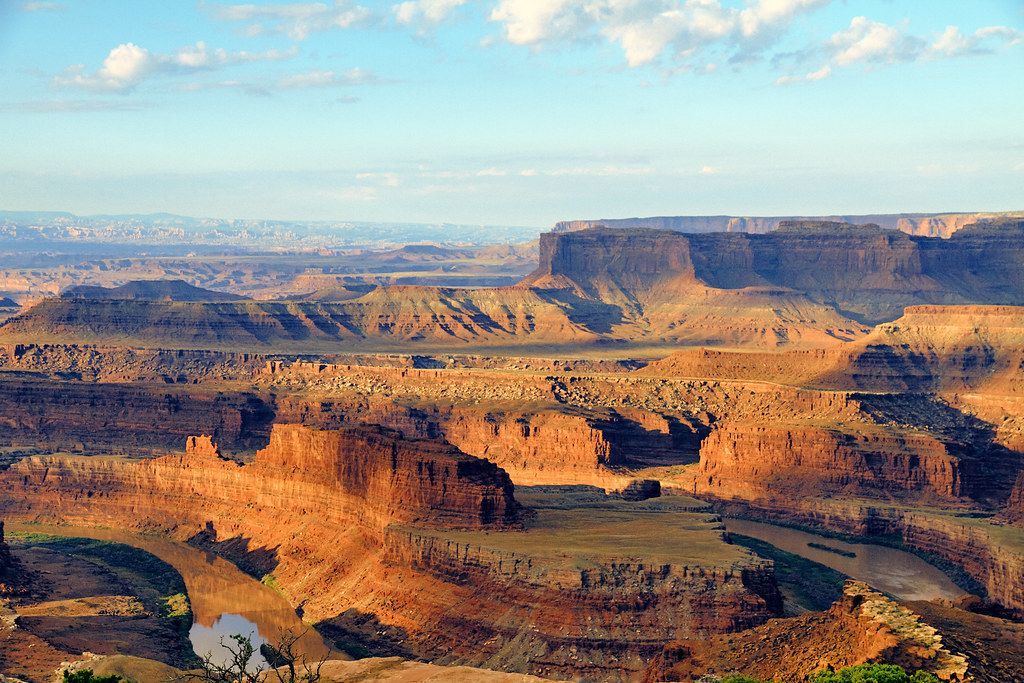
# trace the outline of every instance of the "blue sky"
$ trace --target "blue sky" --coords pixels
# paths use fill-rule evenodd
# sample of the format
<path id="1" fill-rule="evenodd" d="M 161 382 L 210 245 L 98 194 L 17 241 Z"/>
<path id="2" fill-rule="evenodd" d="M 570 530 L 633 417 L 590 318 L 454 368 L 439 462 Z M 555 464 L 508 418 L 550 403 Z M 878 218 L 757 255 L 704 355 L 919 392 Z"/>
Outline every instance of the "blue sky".
<path id="1" fill-rule="evenodd" d="M 138 0 L 0 1 L 0 210 L 66 210 L 81 214 L 167 212 L 210 217 L 476 223 L 547 227 L 562 219 L 664 215 L 767 215 L 1024 209 L 1024 3 L 1019 0 L 486 0 L 197 3 Z"/>

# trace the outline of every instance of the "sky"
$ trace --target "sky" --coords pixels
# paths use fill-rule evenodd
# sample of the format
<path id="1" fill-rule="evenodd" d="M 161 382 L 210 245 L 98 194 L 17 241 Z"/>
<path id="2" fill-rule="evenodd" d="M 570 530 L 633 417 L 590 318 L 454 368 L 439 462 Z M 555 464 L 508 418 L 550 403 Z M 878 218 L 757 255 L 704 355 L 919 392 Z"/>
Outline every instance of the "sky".
<path id="1" fill-rule="evenodd" d="M 1024 197 L 1024 0 L 449 0 L 199 3 L 161 0 L 0 0 L 0 210 L 67 211 L 80 214 L 161 212 L 221 218 L 458 223 L 549 227 L 558 220 L 670 215 L 793 215 L 1022 210 Z"/>

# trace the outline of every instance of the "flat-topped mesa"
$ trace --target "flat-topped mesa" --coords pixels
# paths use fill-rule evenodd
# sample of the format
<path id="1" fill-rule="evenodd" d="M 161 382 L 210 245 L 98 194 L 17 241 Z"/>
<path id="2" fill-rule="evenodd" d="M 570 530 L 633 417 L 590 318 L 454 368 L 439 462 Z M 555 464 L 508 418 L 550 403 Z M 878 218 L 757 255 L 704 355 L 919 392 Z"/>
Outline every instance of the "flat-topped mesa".
<path id="1" fill-rule="evenodd" d="M 578 287 L 591 296 L 599 296 L 605 279 L 630 289 L 650 288 L 658 281 L 675 276 L 694 282 L 694 266 L 690 256 L 690 244 L 685 235 L 665 230 L 593 228 L 579 233 L 545 233 L 540 236 L 538 269 L 524 279 L 520 285 L 542 288 Z"/>
<path id="2" fill-rule="evenodd" d="M 702 294 L 708 287 L 719 289 L 766 288 L 777 296 L 784 290 L 794 290 L 815 303 L 834 306 L 865 321 L 878 322 L 896 319 L 905 307 L 918 304 L 1024 304 L 1024 222 L 1017 220 L 967 227 L 946 239 L 913 236 L 873 224 L 857 225 L 826 221 L 785 221 L 776 232 L 765 234 L 719 233 L 686 234 L 667 230 L 617 229 L 598 227 L 576 232 L 548 233 L 540 237 L 540 267 L 520 284 L 547 289 L 573 287 L 589 295 L 602 294 L 617 287 L 645 303 L 673 293 Z"/>

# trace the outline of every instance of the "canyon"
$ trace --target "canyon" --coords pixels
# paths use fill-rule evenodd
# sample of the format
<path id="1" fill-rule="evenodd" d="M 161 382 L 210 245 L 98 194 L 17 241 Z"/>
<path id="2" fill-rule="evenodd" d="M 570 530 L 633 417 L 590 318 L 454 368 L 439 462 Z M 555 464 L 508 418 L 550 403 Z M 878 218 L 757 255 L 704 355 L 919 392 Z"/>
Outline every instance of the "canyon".
<path id="1" fill-rule="evenodd" d="M 5 519 L 91 526 L 115 525 L 187 539 L 258 564 L 325 634 L 350 637 L 359 612 L 373 615 L 395 633 L 401 653 L 444 663 L 473 664 L 550 674 L 615 677 L 639 671 L 658 647 L 674 637 L 699 637 L 762 623 L 778 606 L 769 564 L 741 548 L 724 543 L 721 524 L 696 501 L 670 500 L 660 506 L 568 508 L 541 496 L 529 516 L 513 497 L 511 480 L 500 468 L 435 441 L 406 439 L 382 428 L 362 427 L 328 431 L 279 423 L 270 434 L 270 444 L 245 465 L 223 457 L 208 437 L 190 437 L 185 454 L 135 462 L 100 456 L 73 458 L 33 457 L 13 465 L 0 476 Z M 662 543 L 666 531 L 686 540 L 685 548 Z M 629 543 L 601 541 L 605 534 L 630 538 Z M 523 651 L 538 653 L 525 662 Z"/>
<path id="2" fill-rule="evenodd" d="M 537 268 L 513 286 L 466 288 L 412 286 L 356 287 L 298 301 L 231 301 L 176 285 L 142 285 L 42 300 L 0 326 L 0 518 L 128 528 L 189 541 L 273 577 L 283 593 L 324 636 L 377 654 L 583 680 L 636 680 L 660 652 L 648 676 L 734 669 L 769 675 L 736 653 L 769 632 L 782 607 L 770 562 L 731 542 L 718 515 L 724 513 L 895 542 L 944 564 L 964 585 L 985 596 L 973 607 L 919 607 L 937 620 L 983 623 L 979 610 L 1024 616 L 1024 356 L 1024 222 L 994 216 L 983 224 L 848 225 L 819 221 L 772 225 L 772 232 L 684 233 L 655 229 L 569 226 L 540 236 Z M 830 633 L 860 633 L 864 624 L 848 596 L 824 618 Z M 777 632 L 762 646 L 781 662 L 812 666 L 827 658 L 805 639 L 806 656 L 788 653 Z M 950 680 L 997 680 L 977 667 Z M 888 646 L 863 651 L 878 662 L 896 657 Z M 415 259 L 446 258 L 429 250 L 412 251 Z"/>

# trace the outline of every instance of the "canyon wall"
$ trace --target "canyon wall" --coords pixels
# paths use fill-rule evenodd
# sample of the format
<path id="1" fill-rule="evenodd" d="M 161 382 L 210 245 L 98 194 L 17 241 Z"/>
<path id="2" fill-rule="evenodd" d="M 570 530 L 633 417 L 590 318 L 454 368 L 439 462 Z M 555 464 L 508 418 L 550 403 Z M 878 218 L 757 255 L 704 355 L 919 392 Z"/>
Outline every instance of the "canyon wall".
<path id="1" fill-rule="evenodd" d="M 723 498 L 774 499 L 784 500 L 806 496 L 869 497 L 951 507 L 973 507 L 980 503 L 1001 504 L 1009 494 L 1009 487 L 1022 463 L 1019 453 L 980 450 L 974 445 L 942 439 L 932 434 L 859 424 L 855 429 L 802 423 L 778 424 L 722 423 L 701 444 L 700 463 L 695 474 L 694 494 Z"/>
<path id="2" fill-rule="evenodd" d="M 248 465 L 222 458 L 208 437 L 189 439 L 187 454 L 134 463 L 107 457 L 74 458 L 32 457 L 0 472 L 0 512 L 5 518 L 105 526 L 169 533 L 249 560 L 274 575 L 287 597 L 326 634 L 347 638 L 371 617 L 405 655 L 512 670 L 607 680 L 632 677 L 661 646 L 673 637 L 696 637 L 760 624 L 779 607 L 770 564 L 722 541 L 721 526 L 711 514 L 654 512 L 658 525 L 644 560 L 616 551 L 617 542 L 601 542 L 581 556 L 565 549 L 576 543 L 557 529 L 578 523 L 575 512 L 552 510 L 526 518 L 528 531 L 517 530 L 522 523 L 507 475 L 492 464 L 461 453 L 444 443 L 399 438 L 393 431 L 365 427 L 332 431 L 276 424 L 267 447 Z M 580 519 L 634 530 L 651 522 L 629 516 L 619 523 L 606 508 Z M 665 528 L 679 528 L 679 543 L 659 552 Z M 686 552 L 689 543 L 716 548 L 714 557 Z"/>
<path id="3" fill-rule="evenodd" d="M 399 434 L 370 426 L 325 432 L 297 425 L 275 425 L 268 447 L 258 452 L 254 461 L 246 465 L 221 457 L 209 437 L 189 439 L 186 454 L 133 462 L 102 456 L 83 458 L 33 457 L 16 464 L 4 473 L 3 511 L 10 514 L 32 514 L 58 522 L 87 523 L 101 517 L 120 527 L 157 528 L 166 520 L 171 531 L 178 525 L 200 529 L 208 519 L 233 519 L 263 507 L 280 512 L 303 506 L 317 509 L 317 516 L 337 525 L 354 521 L 378 532 L 391 522 L 416 522 L 425 526 L 500 527 L 516 524 L 518 510 L 507 475 L 491 463 L 466 455 L 444 442 L 402 439 Z"/>
<path id="4" fill-rule="evenodd" d="M 186 436 L 198 431 L 213 435 L 222 443 L 249 449 L 265 444 L 273 417 L 272 407 L 261 397 L 251 392 L 223 391 L 176 385 L 118 384 L 45 380 L 34 377 L 4 377 L 0 401 L 0 438 L 10 443 L 42 443 L 64 448 L 76 445 L 122 448 L 180 446 Z"/>

